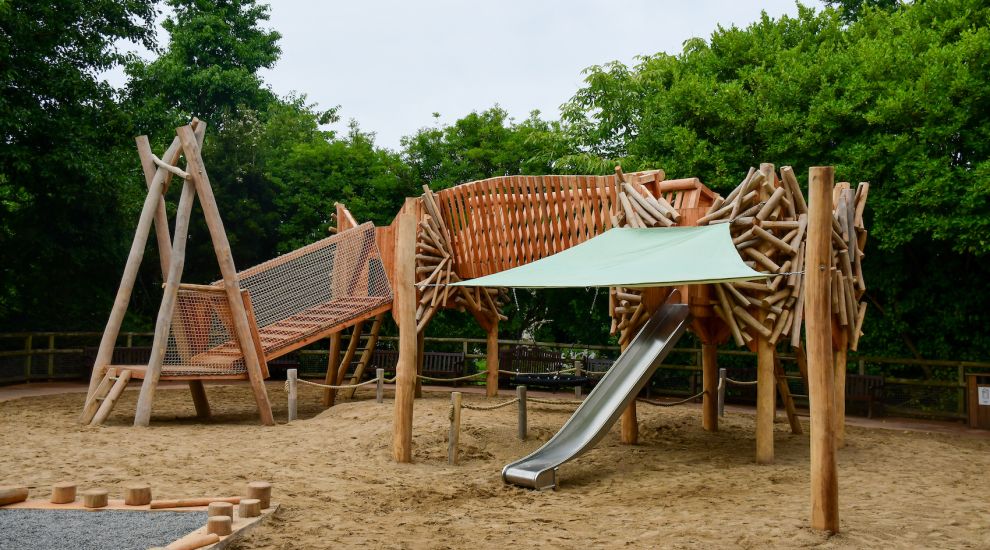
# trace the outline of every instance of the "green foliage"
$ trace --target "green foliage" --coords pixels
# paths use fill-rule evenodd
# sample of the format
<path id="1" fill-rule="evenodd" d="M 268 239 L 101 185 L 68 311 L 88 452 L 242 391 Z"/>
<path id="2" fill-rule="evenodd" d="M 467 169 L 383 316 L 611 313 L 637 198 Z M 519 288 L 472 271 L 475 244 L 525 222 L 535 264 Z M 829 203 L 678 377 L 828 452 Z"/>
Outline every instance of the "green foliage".
<path id="1" fill-rule="evenodd" d="M 908 354 L 910 340 L 925 356 L 984 357 L 990 352 L 990 338 L 971 333 L 989 304 L 980 289 L 985 288 L 990 226 L 990 102 L 990 56 L 990 5 L 973 0 L 945 0 L 914 3 L 895 9 L 864 9 L 847 25 L 850 2 L 841 13 L 830 8 L 820 13 L 801 7 L 797 17 L 766 17 L 744 29 L 720 29 L 707 40 L 688 40 L 681 54 L 643 57 L 633 69 L 616 63 L 589 69 L 586 84 L 563 109 L 564 129 L 577 152 L 590 152 L 604 159 L 619 159 L 626 167 L 660 166 L 672 177 L 696 175 L 720 191 L 731 189 L 750 167 L 764 160 L 795 167 L 800 174 L 811 165 L 835 164 L 838 177 L 873 182 L 867 215 L 871 235 L 866 266 L 871 298 L 883 307 L 870 312 L 861 346 L 869 352 Z M 884 3 L 868 2 L 873 7 L 892 8 Z"/>
<path id="2" fill-rule="evenodd" d="M 126 59 L 116 48 L 117 41 L 131 41 L 153 46 L 154 1 L 148 0 L 67 0 L 55 3 L 15 0 L 0 2 L 0 130 L 3 141 L 0 151 L 0 329 L 11 330 L 94 327 L 102 325 L 119 274 L 120 256 L 126 250 L 125 235 L 131 221 L 118 215 L 130 208 L 130 199 L 117 176 L 135 172 L 136 164 L 118 150 L 120 134 L 127 135 L 128 119 L 115 102 L 113 89 L 95 76 Z"/>

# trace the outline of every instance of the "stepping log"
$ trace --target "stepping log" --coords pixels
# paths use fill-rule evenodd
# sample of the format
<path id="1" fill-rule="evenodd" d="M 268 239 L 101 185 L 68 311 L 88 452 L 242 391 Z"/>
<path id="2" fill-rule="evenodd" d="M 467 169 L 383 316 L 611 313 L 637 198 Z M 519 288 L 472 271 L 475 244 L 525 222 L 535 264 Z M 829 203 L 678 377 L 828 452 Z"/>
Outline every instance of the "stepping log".
<path id="1" fill-rule="evenodd" d="M 102 508 L 108 506 L 108 491 L 105 489 L 92 489 L 82 492 L 83 504 L 86 508 Z"/>
<path id="2" fill-rule="evenodd" d="M 126 505 L 136 506 L 149 505 L 152 499 L 152 495 L 150 486 L 146 484 L 133 484 L 125 487 L 125 495 L 124 500 Z"/>
<path id="3" fill-rule="evenodd" d="M 263 481 L 255 481 L 248 484 L 247 497 L 253 499 L 259 499 L 262 510 L 270 507 L 271 488 L 271 484 Z"/>
<path id="4" fill-rule="evenodd" d="M 239 517 L 244 518 L 256 517 L 261 515 L 261 511 L 260 500 L 251 498 L 249 499 L 243 499 L 240 503 L 238 513 Z"/>
<path id="5" fill-rule="evenodd" d="M 25 501 L 28 496 L 28 489 L 24 487 L 11 487 L 0 487 L 0 506 Z"/>
<path id="6" fill-rule="evenodd" d="M 208 534 L 215 534 L 221 536 L 226 536 L 232 534 L 232 518 L 225 515 L 208 517 L 207 526 L 207 530 Z"/>
<path id="7" fill-rule="evenodd" d="M 223 516 L 233 518 L 233 504 L 225 502 L 213 502 L 208 505 L 208 517 Z"/>
<path id="8" fill-rule="evenodd" d="M 58 504 L 65 504 L 74 502 L 76 498 L 77 488 L 76 484 L 71 482 L 63 482 L 53 485 L 52 490 L 51 503 Z"/>

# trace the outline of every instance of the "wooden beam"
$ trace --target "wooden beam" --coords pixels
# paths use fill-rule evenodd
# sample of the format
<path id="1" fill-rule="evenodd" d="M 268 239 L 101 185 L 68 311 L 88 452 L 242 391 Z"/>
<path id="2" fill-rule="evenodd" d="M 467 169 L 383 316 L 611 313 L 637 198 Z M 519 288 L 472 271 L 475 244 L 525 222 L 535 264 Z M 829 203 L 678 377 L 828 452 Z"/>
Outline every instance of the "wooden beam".
<path id="1" fill-rule="evenodd" d="M 628 407 L 623 411 L 620 422 L 620 442 L 623 444 L 634 445 L 638 443 L 638 423 L 635 398 L 633 399 Z M 624 353 L 628 345 L 628 341 L 620 345 L 620 353 Z"/>
<path id="2" fill-rule="evenodd" d="M 839 529 L 838 494 L 838 477 L 835 430 L 836 420 L 833 369 L 830 283 L 832 259 L 832 212 L 831 195 L 834 177 L 834 167 L 812 167 L 809 176 L 809 217 L 805 268 L 806 272 L 805 315 L 811 425 L 810 464 L 811 492 L 811 528 L 837 533 Z"/>
<path id="3" fill-rule="evenodd" d="M 107 367 L 110 363 L 120 328 L 128 307 L 131 295 L 143 257 L 152 223 L 155 217 L 162 194 L 166 171 L 162 170 L 157 172 L 150 186 L 144 202 L 135 233 L 115 299 L 98 350 L 91 376 L 86 400 L 91 398 L 103 378 Z M 180 149 L 180 140 L 176 137 L 164 155 L 168 156 L 173 154 Z"/>
<path id="4" fill-rule="evenodd" d="M 176 303 L 179 284 L 184 266 L 186 244 L 191 213 L 196 193 L 196 184 L 191 180 L 184 180 L 176 216 L 174 239 L 169 270 L 156 322 L 151 354 L 140 392 L 134 419 L 134 426 L 148 426 L 155 394 L 160 377 Z"/>
<path id="5" fill-rule="evenodd" d="M 416 372 L 417 333 L 416 328 L 415 248 L 416 236 L 416 199 L 406 199 L 404 210 L 399 214 L 398 233 L 396 240 L 395 278 L 396 294 L 393 306 L 393 313 L 399 327 L 399 354 L 397 366 L 397 377 L 395 389 L 395 405 L 393 435 L 393 457 L 396 462 L 407 463 L 412 462 L 412 429 Z"/>
<path id="6" fill-rule="evenodd" d="M 486 396 L 490 398 L 497 397 L 498 393 L 499 360 L 498 351 L 498 319 L 496 318 L 491 324 L 487 331 L 486 350 L 486 364 L 487 368 L 486 389 Z"/>
<path id="7" fill-rule="evenodd" d="M 774 460 L 774 430 L 776 379 L 774 372 L 775 350 L 766 337 L 759 335 L 757 339 L 757 397 L 756 420 L 756 463 L 761 464 L 772 464 Z M 760 317 L 764 317 L 761 312 Z"/>
<path id="8" fill-rule="evenodd" d="M 337 368 L 340 358 L 340 354 L 342 339 L 342 330 L 330 334 L 330 341 L 328 353 L 328 360 L 327 369 L 325 377 L 325 384 L 330 385 L 335 384 Z M 322 403 L 323 407 L 328 407 L 332 405 L 333 391 L 328 388 L 323 390 Z"/>
<path id="9" fill-rule="evenodd" d="M 190 380 L 188 382 L 197 416 L 200 418 L 207 418 L 211 416 L 211 411 L 203 380 Z"/>
<path id="10" fill-rule="evenodd" d="M 219 212 L 206 169 L 203 163 L 199 146 L 191 126 L 186 125 L 177 129 L 186 160 L 187 171 L 194 182 L 199 199 L 219 264 L 238 342 L 242 351 L 251 387 L 258 407 L 261 424 L 274 426 L 274 421 L 257 352 L 252 339 L 248 318 L 240 292 L 238 275 L 233 260 L 228 239 Z"/>
<path id="11" fill-rule="evenodd" d="M 712 432 L 718 431 L 718 405 L 717 401 L 718 381 L 717 344 L 702 341 L 702 373 L 704 394 L 703 399 L 703 429 Z"/>

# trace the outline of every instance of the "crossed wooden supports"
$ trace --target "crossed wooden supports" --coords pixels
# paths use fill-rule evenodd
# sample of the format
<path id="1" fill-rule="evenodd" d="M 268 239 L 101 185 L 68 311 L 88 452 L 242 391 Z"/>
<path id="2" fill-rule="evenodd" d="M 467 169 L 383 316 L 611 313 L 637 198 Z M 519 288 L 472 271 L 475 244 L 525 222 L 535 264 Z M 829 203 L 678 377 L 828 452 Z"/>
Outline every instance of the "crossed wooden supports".
<path id="1" fill-rule="evenodd" d="M 92 373 L 82 422 L 92 421 L 88 412 L 100 397 L 99 390 L 111 364 L 114 347 L 125 315 L 153 222 L 160 254 L 162 274 L 165 282 L 164 294 L 158 314 L 150 362 L 146 370 L 134 422 L 135 427 L 149 425 L 154 395 L 160 378 L 183 269 L 191 213 L 194 200 L 199 198 L 223 278 L 223 290 L 230 308 L 235 336 L 243 354 L 247 373 L 263 425 L 273 425 L 274 421 L 257 350 L 254 343 L 229 244 L 201 154 L 206 124 L 195 118 L 191 124 L 176 129 L 177 136 L 160 159 L 154 155 L 146 135 L 136 139 L 148 190 L 122 278 L 99 348 Z M 176 215 L 174 240 L 170 242 L 164 196 L 174 175 L 183 178 L 183 185 Z M 198 415 L 210 415 L 202 380 L 188 380 Z M 181 154 L 186 158 L 186 170 L 176 166 Z"/>

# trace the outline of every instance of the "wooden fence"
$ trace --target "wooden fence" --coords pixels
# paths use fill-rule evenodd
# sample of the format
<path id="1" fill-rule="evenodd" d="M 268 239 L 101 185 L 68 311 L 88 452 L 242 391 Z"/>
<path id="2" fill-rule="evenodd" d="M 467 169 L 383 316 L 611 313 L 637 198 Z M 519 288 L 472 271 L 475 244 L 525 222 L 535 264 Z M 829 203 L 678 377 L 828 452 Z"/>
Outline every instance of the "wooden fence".
<path id="1" fill-rule="evenodd" d="M 966 395 L 966 375 L 972 373 L 990 373 L 990 362 L 896 358 L 849 354 L 849 373 L 880 375 L 884 377 L 886 394 L 884 404 L 888 414 L 965 420 L 967 414 Z M 97 332 L 25 332 L 21 333 L 0 333 L 0 385 L 41 381 L 86 379 L 92 364 L 92 355 L 102 334 Z M 694 391 L 693 380 L 701 369 L 701 349 L 693 347 L 674 348 L 669 361 L 662 365 L 657 376 L 661 382 L 653 389 L 676 395 Z M 427 348 L 463 352 L 471 368 L 482 369 L 485 356 L 485 339 L 426 337 Z M 499 340 L 502 346 L 522 345 L 553 349 L 573 358 L 593 356 L 616 357 L 619 352 L 618 346 L 609 346 L 511 340 Z M 719 352 L 719 363 L 742 369 L 751 368 L 755 378 L 755 353 L 722 348 Z M 780 358 L 800 404 L 805 398 L 793 354 L 781 353 Z M 299 361 L 311 364 L 316 372 L 326 362 L 326 346 L 321 342 L 299 352 Z M 152 332 L 121 332 L 117 345 L 125 348 L 150 345 Z M 398 338 L 382 335 L 380 345 L 388 347 Z"/>

